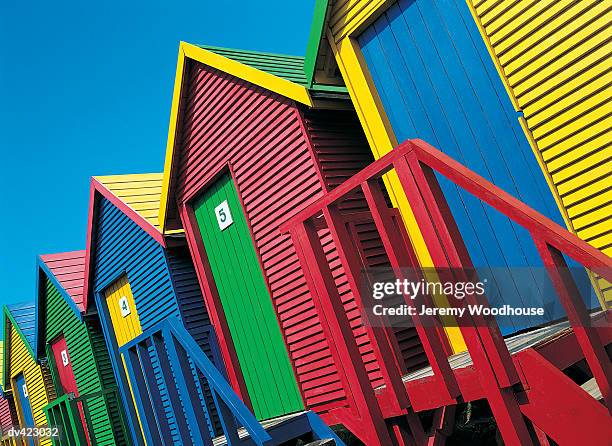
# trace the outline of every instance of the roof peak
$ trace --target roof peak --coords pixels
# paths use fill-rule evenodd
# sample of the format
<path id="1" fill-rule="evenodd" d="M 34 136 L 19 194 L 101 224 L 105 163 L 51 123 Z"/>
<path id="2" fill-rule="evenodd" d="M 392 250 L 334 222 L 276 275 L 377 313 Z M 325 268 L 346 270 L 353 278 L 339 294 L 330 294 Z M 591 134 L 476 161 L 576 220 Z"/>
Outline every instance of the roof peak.
<path id="1" fill-rule="evenodd" d="M 211 51 L 227 51 L 238 52 L 248 54 L 260 55 L 276 57 L 287 58 L 291 58 L 300 60 L 304 60 L 305 56 L 289 55 L 289 54 L 270 52 L 267 51 L 251 50 L 239 48 L 224 47 L 212 45 L 196 44 L 195 45 L 201 48 Z"/>

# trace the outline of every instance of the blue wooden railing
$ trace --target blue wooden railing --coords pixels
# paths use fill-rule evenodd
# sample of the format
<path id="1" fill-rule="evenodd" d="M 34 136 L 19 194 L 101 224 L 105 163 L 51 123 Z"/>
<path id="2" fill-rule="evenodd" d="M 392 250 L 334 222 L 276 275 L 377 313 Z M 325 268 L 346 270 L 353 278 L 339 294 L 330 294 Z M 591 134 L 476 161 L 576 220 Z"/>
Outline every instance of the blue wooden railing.
<path id="1" fill-rule="evenodd" d="M 212 438 L 217 435 L 210 415 L 214 410 L 228 445 L 240 444 L 238 430 L 241 426 L 249 433 L 251 442 L 260 446 L 273 444 L 273 440 L 248 408 L 240 399 L 223 376 L 179 321 L 174 319 L 164 321 L 119 348 L 124 359 L 146 442 L 150 445 L 165 445 L 175 443 L 177 434 L 182 444 L 212 444 Z M 170 412 L 174 414 L 176 429 L 172 432 L 163 398 L 169 399 Z M 215 410 L 209 406 L 203 396 L 203 389 L 210 389 Z M 156 379 L 161 372 L 162 380 Z M 160 371 L 155 371 L 154 364 Z"/>

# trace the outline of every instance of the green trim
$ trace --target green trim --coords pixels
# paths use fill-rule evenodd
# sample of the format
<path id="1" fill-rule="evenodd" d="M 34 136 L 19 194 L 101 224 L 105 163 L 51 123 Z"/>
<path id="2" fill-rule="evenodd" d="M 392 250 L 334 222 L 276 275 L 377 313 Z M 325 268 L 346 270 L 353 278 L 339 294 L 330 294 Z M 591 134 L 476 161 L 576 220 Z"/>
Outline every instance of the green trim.
<path id="1" fill-rule="evenodd" d="M 226 319 L 256 417 L 263 420 L 302 410 L 303 404 L 273 305 L 257 255 L 245 215 L 234 183 L 229 174 L 225 174 L 209 187 L 194 204 L 193 208 L 221 303 L 220 310 Z M 217 206 L 226 202 L 233 222 L 227 227 L 221 230 L 215 214 Z M 230 217 L 223 212 L 224 219 Z"/>
<path id="2" fill-rule="evenodd" d="M 329 85 L 318 84 L 314 84 L 310 90 L 316 92 L 325 92 L 344 93 L 348 95 L 348 90 L 345 86 Z"/>
<path id="3" fill-rule="evenodd" d="M 307 45 L 306 54 L 304 61 L 304 70 L 309 88 L 313 87 L 314 74 L 316 66 L 317 57 L 319 52 L 320 45 L 322 38 L 326 17 L 329 4 L 329 0 L 316 0 L 315 5 L 312 24 L 311 25 L 309 37 Z"/>

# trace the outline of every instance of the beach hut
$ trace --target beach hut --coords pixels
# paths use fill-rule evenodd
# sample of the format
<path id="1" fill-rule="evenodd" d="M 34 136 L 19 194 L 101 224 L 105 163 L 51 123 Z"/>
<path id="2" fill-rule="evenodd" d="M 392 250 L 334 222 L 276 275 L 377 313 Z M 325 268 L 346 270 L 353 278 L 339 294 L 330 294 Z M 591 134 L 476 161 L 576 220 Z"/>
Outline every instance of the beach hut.
<path id="1" fill-rule="evenodd" d="M 0 341 L 0 444 L 5 445 L 10 445 L 15 444 L 15 440 L 7 433 L 11 428 L 19 425 L 14 401 L 11 394 L 4 391 L 4 385 L 1 380 L 3 376 L 4 356 L 4 343 Z"/>
<path id="2" fill-rule="evenodd" d="M 109 355 L 97 315 L 86 315 L 83 303 L 83 290 L 85 259 L 85 250 L 39 256 L 37 261 L 36 352 L 39 361 L 45 360 L 54 379 L 56 398 L 43 408 L 50 425 L 60 426 L 65 444 L 89 444 L 106 445 L 129 444 L 129 436 L 126 427 L 121 400 L 117 388 Z"/>
<path id="3" fill-rule="evenodd" d="M 86 271 L 83 307 L 91 312 L 97 308 L 116 377 L 128 417 L 132 436 L 138 440 L 147 424 L 141 419 L 144 415 L 131 393 L 133 384 L 128 377 L 122 356 L 119 349 L 149 329 L 170 318 L 179 319 L 196 341 L 199 347 L 214 361 L 215 343 L 190 260 L 180 242 L 180 232 L 164 238 L 158 229 L 157 214 L 161 184 L 161 174 L 142 174 L 92 178 L 86 260 Z M 157 362 L 152 379 L 158 381 L 173 438 L 179 441 L 176 416 L 169 402 L 165 379 Z M 216 421 L 213 416 L 208 423 Z M 215 362 L 221 369 L 223 364 Z"/>
<path id="4" fill-rule="evenodd" d="M 611 206 L 609 165 L 612 153 L 609 134 L 612 129 L 612 123 L 608 116 L 612 87 L 607 80 L 611 69 L 609 51 L 606 43 L 612 23 L 612 13 L 603 2 L 582 2 L 568 5 L 558 2 L 549 5 L 545 3 L 518 3 L 504 9 L 489 2 L 469 0 L 468 4 L 484 41 L 503 81 L 518 118 L 558 201 L 568 228 L 581 238 L 607 255 L 612 257 L 612 236 L 609 218 Z M 597 286 L 603 299 L 612 301 L 612 286 L 604 280 L 597 279 Z"/>
<path id="5" fill-rule="evenodd" d="M 163 234 L 184 228 L 212 324 L 216 331 L 230 381 L 260 420 L 308 408 L 322 414 L 330 425 L 338 422 L 334 413 L 346 410 L 346 374 L 353 373 L 333 358 L 336 340 L 326 336 L 324 316 L 314 303 L 317 296 L 311 293 L 289 235 L 279 230 L 284 221 L 374 160 L 344 87 L 329 85 L 306 87 L 303 58 L 181 43 L 171 116 L 159 221 Z M 369 381 L 375 386 L 381 382 L 381 368 L 371 347 L 371 330 L 364 325 L 329 234 L 323 227 L 319 233 L 343 300 L 340 311 L 347 314 L 359 349 L 353 352 L 366 367 Z M 366 204 L 358 195 L 339 208 L 340 219 L 351 214 L 348 225 L 359 241 L 359 248 L 369 266 L 385 265 L 378 255 L 381 241 L 371 234 L 372 218 L 360 212 Z M 423 365 L 424 353 L 413 328 L 400 327 L 391 334 L 402 353 L 400 364 L 407 371 Z"/>
<path id="6" fill-rule="evenodd" d="M 324 25 L 316 24 L 319 34 L 313 32 L 307 57 L 317 59 L 317 49 L 323 46 L 337 55 L 337 62 L 348 86 L 357 85 L 352 79 L 358 77 L 368 82 L 352 92 L 356 109 L 360 115 L 374 153 L 378 158 L 406 139 L 419 138 L 429 143 L 557 223 L 563 224 L 563 219 L 534 153 L 524 133 L 515 110 L 466 3 L 429 0 L 403 1 L 375 5 L 368 2 L 340 4 L 320 2 L 317 13 L 326 17 Z M 547 298 L 527 291 L 543 287 L 542 281 L 537 273 L 508 278 L 506 267 L 521 269 L 543 265 L 529 234 L 495 210 L 483 205 L 443 178 L 440 187 L 475 267 L 491 273 L 490 288 L 496 287 L 495 294 L 500 295 L 491 305 L 534 306 Z M 509 317 L 498 321 L 503 334 L 510 334 L 545 322 Z M 418 249 L 417 254 L 424 266 L 431 266 L 431 255 L 420 243 L 423 229 L 417 223 L 408 224 L 408 231 Z M 546 321 L 553 321 L 565 316 L 561 305 L 546 301 L 547 307 Z M 361 14 L 360 4 L 369 3 L 367 13 Z M 359 65 L 350 64 L 352 56 L 360 61 Z M 391 180 L 391 188 L 398 187 L 397 181 Z M 386 124 L 377 127 L 372 121 Z M 399 206 L 405 215 L 408 208 Z M 326 34 L 325 42 L 321 38 L 322 32 Z"/>
<path id="7" fill-rule="evenodd" d="M 3 378 L 5 391 L 10 391 L 14 397 L 19 427 L 43 427 L 48 425 L 43 408 L 52 400 L 56 398 L 51 376 L 47 367 L 36 362 L 34 351 L 36 347 L 35 340 L 35 305 L 34 302 L 8 305 L 3 306 L 4 332 L 4 361 Z M 39 443 L 44 446 L 53 444 L 50 438 L 42 438 Z M 25 443 L 34 445 L 34 438 L 30 437 Z"/>
<path id="8" fill-rule="evenodd" d="M 354 278 L 359 278 L 360 256 L 353 246 L 355 240 L 335 221 L 331 210 L 351 193 L 363 191 L 384 245 L 384 253 L 401 277 L 400 267 L 435 267 L 437 272 L 464 274 L 458 269 L 523 267 L 533 276 L 503 283 L 495 275 L 498 303 L 520 308 L 531 293 L 531 304 L 549 303 L 547 318 L 536 320 L 511 316 L 502 323 L 476 317 L 460 325 L 457 336 L 447 335 L 458 356 L 448 356 L 433 325 L 421 326 L 420 340 L 427 350 L 428 366 L 421 370 L 399 376 L 393 373 L 396 354 L 381 352 L 389 366 L 385 385 L 372 390 L 353 380 L 353 415 L 343 414 L 347 425 L 368 444 L 389 444 L 389 421 L 405 413 L 410 426 L 392 430 L 393 438 L 410 431 L 410 442 L 445 441 L 458 402 L 486 398 L 505 444 L 529 444 L 533 441 L 568 443 L 584 441 L 603 442 L 609 430 L 602 428 L 607 411 L 597 401 L 602 394 L 587 391 L 586 381 L 572 382 L 564 371 L 586 359 L 601 390 L 608 407 L 612 405 L 609 389 L 612 370 L 605 348 L 611 342 L 608 336 L 599 337 L 588 318 L 594 303 L 588 286 L 579 289 L 565 268 L 568 257 L 591 269 L 597 264 L 608 277 L 611 260 L 557 225 L 564 222 L 540 167 L 540 153 L 534 153 L 500 77 L 467 5 L 458 1 L 391 1 L 318 2 L 305 64 L 308 84 L 346 85 L 376 161 L 336 189 L 328 192 L 280 227 L 291 233 L 312 292 L 324 296 L 323 305 L 333 305 L 336 293 L 312 228 L 317 225 L 328 226 L 344 255 L 341 262 Z M 575 413 L 590 424 L 597 417 L 603 424 L 593 423 L 579 434 L 561 424 L 546 421 L 552 412 L 567 420 Z M 493 20 L 508 9 L 504 3 L 473 2 Z M 435 410 L 434 423 L 426 432 L 410 413 Z M 547 354 L 567 352 L 565 343 L 581 338 L 580 347 L 564 360 Z M 347 321 L 338 321 L 331 337 L 353 342 L 341 328 Z M 572 328 L 552 321 L 569 316 Z M 400 211 L 403 222 L 400 228 L 394 220 L 395 208 Z M 391 202 L 387 201 L 378 179 L 384 180 Z M 357 280 L 348 281 L 354 293 L 360 292 Z M 362 398 L 379 402 L 363 409 Z M 533 396 L 527 404 L 518 388 Z M 551 40 L 541 39 L 542 49 L 551 47 Z M 362 365 L 352 357 L 351 363 L 358 369 Z M 561 391 L 565 399 L 551 398 Z M 382 337 L 374 350 L 386 343 Z M 474 382 L 481 388 L 472 394 Z M 557 12 L 569 10 L 560 6 Z"/>
<path id="9" fill-rule="evenodd" d="M 97 308 L 116 376 L 129 419 L 131 433 L 136 444 L 209 444 L 214 437 L 227 436 L 216 441 L 237 441 L 237 426 L 242 426 L 254 440 L 265 441 L 272 439 L 279 443 L 298 437 L 317 439 L 337 438 L 315 415 L 302 410 L 294 417 L 284 418 L 262 427 L 236 395 L 224 378 L 224 366 L 185 241 L 181 229 L 164 234 L 160 231 L 158 216 L 162 179 L 161 173 L 97 177 L 92 179 L 86 262 L 86 276 L 83 307 L 92 311 Z"/>

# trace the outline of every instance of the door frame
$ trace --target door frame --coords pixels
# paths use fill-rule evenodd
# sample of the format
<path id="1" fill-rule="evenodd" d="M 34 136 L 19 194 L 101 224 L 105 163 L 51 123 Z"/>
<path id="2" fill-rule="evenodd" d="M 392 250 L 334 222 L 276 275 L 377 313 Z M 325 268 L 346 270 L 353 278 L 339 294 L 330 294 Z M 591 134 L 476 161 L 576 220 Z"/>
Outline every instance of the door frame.
<path id="1" fill-rule="evenodd" d="M 249 232 L 250 239 L 253 245 L 268 294 L 271 299 L 272 293 L 265 271 L 260 253 L 256 246 L 250 221 L 246 212 L 242 195 L 236 179 L 232 161 L 228 161 L 206 176 L 201 187 L 184 198 L 177 205 L 200 286 L 205 304 L 212 324 L 219 340 L 219 348 L 226 367 L 229 382 L 245 404 L 253 411 L 252 405 L 226 318 L 200 232 L 198 223 L 195 215 L 194 204 L 212 185 L 224 175 L 228 175 L 235 188 L 241 210 L 244 216 Z M 294 362 L 290 355 L 289 350 L 276 308 L 272 302 L 275 316 L 281 332 L 282 339 L 304 407 L 306 406 Z"/>
<path id="2" fill-rule="evenodd" d="M 111 361 L 115 379 L 121 396 L 121 402 L 125 411 L 128 426 L 135 446 L 145 446 L 137 413 L 132 399 L 127 375 L 124 368 L 116 338 L 116 334 L 112 324 L 109 311 L 106 303 L 106 299 L 103 294 L 105 290 L 122 276 L 126 276 L 129 284 L 129 277 L 126 271 L 122 269 L 118 271 L 96 287 L 94 293 L 94 298 L 96 306 L 100 315 L 99 319 Z"/>
<path id="3" fill-rule="evenodd" d="M 14 396 L 17 400 L 17 411 L 18 419 L 20 426 L 27 427 L 25 423 L 25 418 L 23 410 L 23 403 L 21 396 L 21 392 L 18 385 L 17 380 L 19 376 L 22 376 L 27 389 L 28 385 L 25 375 L 25 371 L 22 370 L 13 377 L 11 378 L 11 382 L 12 388 L 16 390 L 13 392 Z M 33 423 L 35 422 L 34 419 L 33 409 L 30 401 L 29 394 L 29 388 L 28 391 L 28 396 L 26 397 L 32 416 Z"/>

